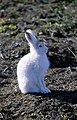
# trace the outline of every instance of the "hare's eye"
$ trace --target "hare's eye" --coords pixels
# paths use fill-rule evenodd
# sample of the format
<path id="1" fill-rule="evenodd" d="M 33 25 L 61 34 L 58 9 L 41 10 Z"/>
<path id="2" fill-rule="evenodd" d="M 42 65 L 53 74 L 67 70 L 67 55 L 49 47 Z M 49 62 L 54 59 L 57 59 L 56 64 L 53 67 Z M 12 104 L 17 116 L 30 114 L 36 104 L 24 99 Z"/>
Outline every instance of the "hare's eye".
<path id="1" fill-rule="evenodd" d="M 42 45 L 39 45 L 39 47 L 42 47 Z"/>

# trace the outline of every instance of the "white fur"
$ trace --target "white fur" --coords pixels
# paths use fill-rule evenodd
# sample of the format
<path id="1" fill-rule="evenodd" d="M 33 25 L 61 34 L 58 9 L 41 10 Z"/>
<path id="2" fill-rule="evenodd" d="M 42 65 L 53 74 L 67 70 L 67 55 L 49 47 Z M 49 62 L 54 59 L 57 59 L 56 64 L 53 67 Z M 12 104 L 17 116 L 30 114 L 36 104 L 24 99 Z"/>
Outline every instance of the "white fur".
<path id="1" fill-rule="evenodd" d="M 46 93 L 50 92 L 50 91 L 46 86 L 44 80 L 45 74 L 49 66 L 49 62 L 46 55 L 47 49 L 47 48 L 44 44 L 43 42 L 39 42 L 34 35 L 31 30 L 27 30 L 25 34 L 26 40 L 29 42 L 30 46 L 30 53 L 29 53 L 23 57 L 22 57 L 17 66 L 17 75 L 19 87 L 22 93 L 30 93 L 28 92 L 32 93 L 36 92 L 38 93 L 40 92 L 45 94 Z M 42 45 L 42 47 L 39 46 Z"/>

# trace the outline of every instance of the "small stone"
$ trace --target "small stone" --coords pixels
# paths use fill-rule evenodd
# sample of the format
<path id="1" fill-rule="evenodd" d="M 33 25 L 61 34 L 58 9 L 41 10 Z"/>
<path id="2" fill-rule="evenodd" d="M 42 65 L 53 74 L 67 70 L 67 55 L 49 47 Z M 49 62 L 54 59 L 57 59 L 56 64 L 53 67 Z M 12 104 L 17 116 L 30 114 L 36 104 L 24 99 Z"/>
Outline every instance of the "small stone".
<path id="1" fill-rule="evenodd" d="M 21 115 L 23 116 L 25 113 L 26 112 L 22 112 Z"/>
<path id="2" fill-rule="evenodd" d="M 3 119 L 3 116 L 1 112 L 0 115 L 0 119 Z"/>
<path id="3" fill-rule="evenodd" d="M 25 11 L 26 9 L 24 4 L 19 3 L 17 6 L 17 10 L 20 11 Z"/>
<path id="4" fill-rule="evenodd" d="M 0 18 L 2 18 L 6 16 L 7 15 L 5 10 L 0 10 Z"/>

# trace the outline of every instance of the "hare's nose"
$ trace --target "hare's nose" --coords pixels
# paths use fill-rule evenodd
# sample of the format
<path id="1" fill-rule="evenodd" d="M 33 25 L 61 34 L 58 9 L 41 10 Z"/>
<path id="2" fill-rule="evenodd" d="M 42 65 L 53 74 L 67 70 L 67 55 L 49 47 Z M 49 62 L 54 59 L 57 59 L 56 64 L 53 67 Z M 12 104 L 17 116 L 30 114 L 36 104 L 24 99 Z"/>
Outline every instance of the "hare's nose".
<path id="1" fill-rule="evenodd" d="M 48 43 L 46 42 L 44 42 L 45 46 L 48 47 Z"/>
<path id="2" fill-rule="evenodd" d="M 46 53 L 48 52 L 48 47 L 45 47 Z"/>

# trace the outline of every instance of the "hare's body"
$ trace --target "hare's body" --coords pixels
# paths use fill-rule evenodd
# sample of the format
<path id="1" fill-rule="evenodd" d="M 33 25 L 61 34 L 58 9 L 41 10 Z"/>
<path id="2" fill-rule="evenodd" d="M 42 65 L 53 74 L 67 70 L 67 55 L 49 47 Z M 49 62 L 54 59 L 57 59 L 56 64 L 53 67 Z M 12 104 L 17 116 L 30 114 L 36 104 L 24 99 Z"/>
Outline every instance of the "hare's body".
<path id="1" fill-rule="evenodd" d="M 17 72 L 18 78 L 19 88 L 21 89 L 22 93 L 35 92 L 43 92 L 41 93 L 45 92 L 46 87 L 43 83 L 41 84 L 40 84 L 44 78 L 43 78 L 45 74 L 45 73 L 47 70 L 49 66 L 49 63 L 47 58 L 44 54 L 42 57 L 39 55 L 35 55 L 35 56 L 29 53 L 29 54 L 26 55 L 22 58 L 21 59 L 19 63 L 18 62 Z M 26 58 L 29 57 L 29 60 Z"/>
<path id="2" fill-rule="evenodd" d="M 22 93 L 30 93 L 28 92 L 32 93 L 36 92 L 47 93 L 51 91 L 46 87 L 44 80 L 44 77 L 47 70 L 49 66 L 49 62 L 45 53 L 42 52 L 39 54 L 38 50 L 34 49 L 35 48 L 30 46 L 31 48 L 30 50 L 32 51 L 26 55 L 23 57 L 22 57 L 17 66 L 17 74 L 19 87 Z M 44 51 L 45 51 L 48 49 L 44 46 L 45 47 Z"/>

